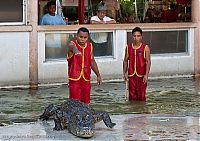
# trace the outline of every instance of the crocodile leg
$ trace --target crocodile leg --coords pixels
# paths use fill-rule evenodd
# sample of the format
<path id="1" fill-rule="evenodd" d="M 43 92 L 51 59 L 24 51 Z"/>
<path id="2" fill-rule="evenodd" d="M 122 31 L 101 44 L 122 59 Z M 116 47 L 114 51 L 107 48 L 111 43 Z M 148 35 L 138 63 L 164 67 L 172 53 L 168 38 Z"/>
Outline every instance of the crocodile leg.
<path id="1" fill-rule="evenodd" d="M 108 113 L 106 112 L 96 112 L 95 116 L 94 114 L 95 120 L 95 122 L 99 122 L 99 121 L 103 120 L 105 124 L 107 127 L 112 128 L 117 124 L 112 122 L 110 117 Z"/>
<path id="2" fill-rule="evenodd" d="M 60 117 L 59 119 L 56 115 L 54 118 L 55 125 L 54 130 L 60 131 L 58 130 L 63 130 L 63 126 L 62 128 Z"/>

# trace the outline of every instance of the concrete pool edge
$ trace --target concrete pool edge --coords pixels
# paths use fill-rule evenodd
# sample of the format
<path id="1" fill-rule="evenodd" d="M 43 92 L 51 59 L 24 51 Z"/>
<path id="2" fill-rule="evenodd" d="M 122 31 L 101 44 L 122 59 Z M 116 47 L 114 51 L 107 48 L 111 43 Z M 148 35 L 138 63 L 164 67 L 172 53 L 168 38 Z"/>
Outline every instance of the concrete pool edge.
<path id="1" fill-rule="evenodd" d="M 105 126 L 103 122 L 97 123 L 96 126 L 96 131 L 95 136 L 86 140 L 93 140 L 97 141 L 102 140 L 114 141 L 129 140 L 164 140 L 168 139 L 179 140 L 200 140 L 200 118 L 197 116 L 192 116 L 161 114 L 163 115 L 155 114 L 127 114 L 125 115 L 112 115 L 111 117 L 113 122 L 117 124 L 113 129 L 110 129 Z M 56 140 L 63 141 L 68 140 L 66 141 L 73 140 L 84 140 L 71 135 L 67 130 L 59 131 L 53 131 L 54 124 L 52 120 L 47 122 L 41 122 L 41 121 L 26 123 L 16 123 L 12 125 L 4 126 L 0 127 L 0 141 L 9 140 L 13 140 L 17 141 L 18 140 L 22 141 L 33 140 L 44 140 L 49 141 Z"/>

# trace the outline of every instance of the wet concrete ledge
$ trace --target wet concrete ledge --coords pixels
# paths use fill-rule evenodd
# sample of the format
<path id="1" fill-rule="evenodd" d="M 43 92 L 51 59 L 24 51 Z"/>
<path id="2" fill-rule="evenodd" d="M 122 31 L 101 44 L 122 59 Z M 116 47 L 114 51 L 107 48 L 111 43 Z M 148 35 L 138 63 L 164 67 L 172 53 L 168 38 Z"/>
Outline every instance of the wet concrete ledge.
<path id="1" fill-rule="evenodd" d="M 140 140 L 144 141 L 148 140 L 155 141 L 159 140 L 181 141 L 189 140 L 196 141 L 200 140 L 200 118 L 197 116 L 183 116 L 167 115 L 145 114 L 130 114 L 126 115 L 112 115 L 111 117 L 113 122 L 117 124 L 113 129 L 110 129 L 105 126 L 103 122 L 96 123 L 96 131 L 95 136 L 87 140 L 94 141 L 125 141 Z M 79 138 L 71 134 L 67 130 L 59 131 L 54 131 L 53 129 L 54 125 L 53 121 L 44 122 L 38 121 L 37 122 L 25 123 L 16 123 L 12 125 L 4 126 L 0 127 L 0 141 L 29 141 L 27 140 L 36 141 L 64 141 L 85 140 L 85 139 Z"/>

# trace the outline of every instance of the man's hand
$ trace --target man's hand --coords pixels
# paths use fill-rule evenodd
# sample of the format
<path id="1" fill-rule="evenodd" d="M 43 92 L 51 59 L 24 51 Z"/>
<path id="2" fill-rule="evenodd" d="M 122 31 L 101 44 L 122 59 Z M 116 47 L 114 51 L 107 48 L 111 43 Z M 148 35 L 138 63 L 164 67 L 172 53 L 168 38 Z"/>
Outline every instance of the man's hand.
<path id="1" fill-rule="evenodd" d="M 101 76 L 97 76 L 97 85 L 101 85 L 102 83 L 102 81 Z"/>
<path id="2" fill-rule="evenodd" d="M 72 51 L 70 52 L 72 52 L 76 55 L 80 55 L 81 57 L 82 54 L 78 49 L 75 44 L 71 41 L 68 46 L 70 48 L 68 49 Z"/>
<path id="3" fill-rule="evenodd" d="M 123 77 L 125 84 L 127 80 L 128 82 L 128 73 L 124 73 Z"/>
<path id="4" fill-rule="evenodd" d="M 82 53 L 77 49 L 78 50 L 74 51 L 74 54 L 77 55 L 82 56 Z"/>
<path id="5" fill-rule="evenodd" d="M 80 55 L 81 57 L 82 53 L 76 48 L 78 47 L 74 46 L 72 48 L 72 52 L 76 55 Z"/>
<path id="6" fill-rule="evenodd" d="M 144 75 L 143 80 L 144 83 L 147 83 L 148 80 L 148 76 L 146 75 Z"/>

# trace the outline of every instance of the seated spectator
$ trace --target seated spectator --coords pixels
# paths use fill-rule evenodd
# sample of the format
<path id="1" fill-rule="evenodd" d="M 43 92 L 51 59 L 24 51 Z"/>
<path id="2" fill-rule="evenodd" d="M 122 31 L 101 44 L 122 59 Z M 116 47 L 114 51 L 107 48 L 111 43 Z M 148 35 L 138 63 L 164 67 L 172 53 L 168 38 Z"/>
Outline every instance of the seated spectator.
<path id="1" fill-rule="evenodd" d="M 111 18 L 106 16 L 107 6 L 106 7 L 105 3 L 101 2 L 99 5 L 98 3 L 97 14 L 98 15 L 91 17 L 91 19 L 90 23 L 93 24 L 109 24 L 116 23 L 116 21 L 115 20 Z"/>
<path id="2" fill-rule="evenodd" d="M 44 15 L 43 16 L 40 21 L 40 25 L 66 25 L 66 24 L 63 18 L 59 15 L 55 14 L 56 8 L 56 2 L 54 1 L 50 1 L 47 3 L 47 7 L 48 13 Z"/>
<path id="3" fill-rule="evenodd" d="M 177 22 L 178 20 L 178 9 L 177 5 L 173 4 L 172 4 L 169 6 L 171 7 L 166 10 L 163 10 L 162 19 L 162 23 L 163 21 L 166 22 Z"/>
<path id="4" fill-rule="evenodd" d="M 145 15 L 144 22 L 147 23 L 160 23 L 162 18 L 163 13 L 162 9 L 154 8 L 148 8 L 146 14 Z"/>
<path id="5" fill-rule="evenodd" d="M 102 32 L 100 33 L 95 33 L 91 34 L 91 38 L 93 43 L 94 51 L 94 55 L 97 56 L 101 56 L 106 55 L 106 53 L 108 46 L 108 41 L 107 43 L 108 37 L 108 33 Z M 102 2 L 98 4 L 97 9 L 97 15 L 92 17 L 91 18 L 90 23 L 93 24 L 113 24 L 117 22 L 115 20 L 111 18 L 106 16 L 107 7 L 105 3 Z"/>

